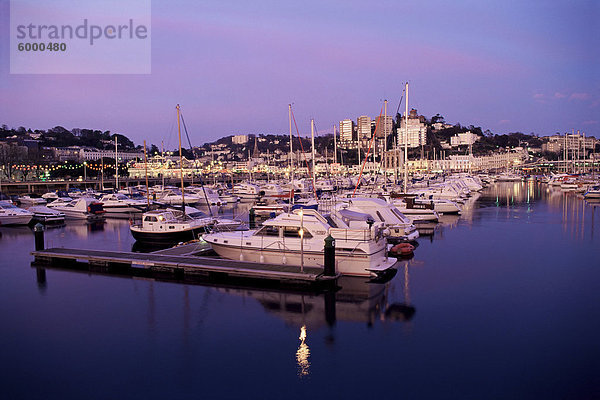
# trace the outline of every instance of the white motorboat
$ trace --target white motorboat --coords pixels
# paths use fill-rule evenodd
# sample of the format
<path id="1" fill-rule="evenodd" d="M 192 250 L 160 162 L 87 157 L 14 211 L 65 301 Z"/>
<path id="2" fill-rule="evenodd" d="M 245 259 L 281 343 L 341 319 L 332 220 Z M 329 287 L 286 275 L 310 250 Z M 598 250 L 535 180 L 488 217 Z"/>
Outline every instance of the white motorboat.
<path id="1" fill-rule="evenodd" d="M 130 226 L 130 231 L 137 242 L 154 244 L 163 243 L 178 243 L 197 239 L 208 230 L 207 225 L 203 219 L 197 219 L 184 216 L 181 210 L 176 210 L 169 209 L 165 210 L 154 210 L 143 213 L 141 222 Z"/>
<path id="2" fill-rule="evenodd" d="M 59 225 L 64 224 L 65 220 L 65 215 L 63 212 L 49 208 L 49 207 L 41 205 L 33 206 L 27 210 L 33 213 L 33 221 L 41 223 L 47 225 Z"/>
<path id="3" fill-rule="evenodd" d="M 45 199 L 38 195 L 33 193 L 29 194 L 28 194 L 21 196 L 18 197 L 18 198 L 20 205 L 26 208 L 33 206 L 44 205 L 47 203 L 46 199 Z"/>
<path id="4" fill-rule="evenodd" d="M 451 200 L 445 199 L 434 199 L 432 198 L 428 199 L 423 196 L 421 196 L 414 199 L 415 204 L 433 204 L 434 210 L 436 212 L 439 214 L 460 214 L 462 210 L 460 206 L 455 202 Z"/>
<path id="5" fill-rule="evenodd" d="M 373 198 L 360 198 L 345 199 L 344 202 L 337 205 L 334 212 L 343 214 L 344 210 L 355 211 L 369 214 L 373 220 L 383 223 L 385 227 L 389 229 L 389 237 L 398 240 L 414 240 L 419 237 L 419 233 L 416 228 L 412 223 L 409 218 L 402 214 L 398 208 L 381 199 Z"/>
<path id="6" fill-rule="evenodd" d="M 246 231 L 210 233 L 202 236 L 221 257 L 254 262 L 301 266 L 324 267 L 324 240 L 329 234 L 335 241 L 336 271 L 342 275 L 371 276 L 385 272 L 394 266 L 396 260 L 387 257 L 387 242 L 383 234 L 385 228 L 380 224 L 371 224 L 371 228 L 362 228 L 369 215 L 362 214 L 363 221 L 348 221 L 348 225 L 338 218 L 337 223 L 324 217 L 315 210 L 298 210 L 293 213 L 285 213 L 264 222 L 262 228 Z"/>
<path id="7" fill-rule="evenodd" d="M 112 193 L 110 194 L 106 194 L 100 197 L 100 201 L 107 216 L 116 217 L 128 217 L 132 214 L 146 212 L 148 208 L 148 202 L 144 200 L 132 199 L 121 193 Z"/>
<path id="8" fill-rule="evenodd" d="M 90 221 L 104 219 L 104 211 L 102 203 L 93 198 L 87 197 L 80 197 L 79 199 L 73 200 L 67 203 L 64 203 L 56 201 L 48 204 L 48 207 L 64 213 L 67 219 L 84 219 Z"/>
<path id="9" fill-rule="evenodd" d="M 249 183 L 239 183 L 234 186 L 233 190 L 233 194 L 237 196 L 242 200 L 254 200 L 260 197 L 260 189 L 257 185 Z"/>
<path id="10" fill-rule="evenodd" d="M 600 185 L 593 185 L 595 186 L 590 186 L 584 194 L 584 198 L 587 199 L 600 199 Z"/>
<path id="11" fill-rule="evenodd" d="M 397 198 L 392 201 L 392 204 L 398 208 L 402 214 L 406 215 L 412 222 L 419 221 L 424 221 L 437 222 L 439 219 L 439 215 L 434 209 L 433 204 L 416 204 L 413 197 L 408 196 L 403 198 Z"/>
<path id="12" fill-rule="evenodd" d="M 47 203 L 51 203 L 57 201 L 55 200 L 60 200 L 64 202 L 69 202 L 73 200 L 65 191 L 58 191 L 54 192 L 49 192 L 42 195 L 41 197 L 47 201 Z"/>
<path id="13" fill-rule="evenodd" d="M 31 220 L 33 216 L 33 213 L 24 209 L 15 206 L 12 202 L 3 200 L 4 201 L 0 201 L 0 225 L 27 225 Z"/>
<path id="14" fill-rule="evenodd" d="M 514 173 L 505 173 L 498 175 L 496 179 L 497 182 L 517 182 L 522 180 L 521 176 Z"/>
<path id="15" fill-rule="evenodd" d="M 182 205 L 183 199 L 185 196 L 185 203 L 188 205 L 193 205 L 201 202 L 199 196 L 186 193 L 182 196 L 181 192 L 177 189 L 166 189 L 160 193 L 156 200 L 158 202 L 167 204 L 172 205 Z"/>
<path id="16" fill-rule="evenodd" d="M 200 210 L 194 207 L 186 206 L 185 211 L 187 216 L 193 219 L 200 220 L 205 223 L 208 229 L 205 230 L 210 231 L 230 231 L 238 229 L 241 226 L 242 222 L 237 220 L 232 219 L 228 219 L 220 217 L 211 216 Z M 176 214 L 176 211 L 173 212 Z"/>
<path id="17" fill-rule="evenodd" d="M 198 204 L 205 205 L 219 206 L 227 204 L 227 201 L 222 199 L 219 195 L 217 191 L 211 188 L 205 186 L 203 187 L 190 187 L 186 188 L 186 204 L 187 201 L 188 192 L 199 199 Z"/>

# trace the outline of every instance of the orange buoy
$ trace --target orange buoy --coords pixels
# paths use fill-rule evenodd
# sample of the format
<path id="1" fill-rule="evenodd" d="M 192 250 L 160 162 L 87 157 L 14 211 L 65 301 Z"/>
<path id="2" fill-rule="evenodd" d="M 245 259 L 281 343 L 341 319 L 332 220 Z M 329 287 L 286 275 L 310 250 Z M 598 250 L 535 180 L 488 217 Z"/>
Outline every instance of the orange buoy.
<path id="1" fill-rule="evenodd" d="M 390 253 L 394 255 L 406 256 L 412 254 L 413 254 L 415 247 L 409 243 L 399 243 L 391 248 Z"/>

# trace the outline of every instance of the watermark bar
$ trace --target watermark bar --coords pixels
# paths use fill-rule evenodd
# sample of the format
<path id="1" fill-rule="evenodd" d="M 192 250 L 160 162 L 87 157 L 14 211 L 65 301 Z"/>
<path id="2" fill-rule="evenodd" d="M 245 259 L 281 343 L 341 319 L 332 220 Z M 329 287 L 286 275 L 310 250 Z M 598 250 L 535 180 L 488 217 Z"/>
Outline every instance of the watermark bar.
<path id="1" fill-rule="evenodd" d="M 32 0 L 11 0 L 10 17 L 10 74 L 149 74 L 151 70 L 151 0 L 56 0 L 43 2 Z"/>

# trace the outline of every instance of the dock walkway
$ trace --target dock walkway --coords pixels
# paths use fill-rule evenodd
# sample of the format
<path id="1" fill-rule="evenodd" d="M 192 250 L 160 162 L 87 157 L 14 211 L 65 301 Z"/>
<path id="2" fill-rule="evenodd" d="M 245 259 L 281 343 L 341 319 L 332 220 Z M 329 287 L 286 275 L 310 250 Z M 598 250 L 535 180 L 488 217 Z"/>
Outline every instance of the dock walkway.
<path id="1" fill-rule="evenodd" d="M 55 264 L 60 261 L 81 262 L 87 262 L 91 267 L 122 268 L 140 268 L 149 269 L 155 272 L 165 272 L 180 275 L 213 276 L 224 278 L 228 277 L 277 281 L 298 284 L 316 284 L 334 281 L 338 276 L 331 277 L 323 275 L 323 269 L 318 267 L 307 267 L 301 272 L 299 266 L 258 263 L 207 257 L 153 253 L 139 253 L 82 249 L 56 248 L 44 249 L 30 253 L 35 257 L 36 264 L 44 263 Z"/>

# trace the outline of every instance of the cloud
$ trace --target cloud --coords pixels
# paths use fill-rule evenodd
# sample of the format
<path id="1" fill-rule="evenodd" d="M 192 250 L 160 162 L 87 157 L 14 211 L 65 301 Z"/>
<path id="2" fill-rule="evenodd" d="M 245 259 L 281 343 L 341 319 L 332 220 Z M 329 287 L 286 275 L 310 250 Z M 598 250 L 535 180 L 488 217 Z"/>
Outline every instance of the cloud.
<path id="1" fill-rule="evenodd" d="M 553 97 L 556 99 L 559 99 L 567 97 L 567 95 L 563 93 L 557 92 L 556 91 Z"/>
<path id="2" fill-rule="evenodd" d="M 537 100 L 541 100 L 545 98 L 545 95 L 541 93 L 537 93 L 533 95 L 533 98 Z"/>
<path id="3" fill-rule="evenodd" d="M 510 123 L 510 120 L 504 119 L 502 120 L 501 120 L 497 123 L 500 125 L 504 125 Z"/>
<path id="4" fill-rule="evenodd" d="M 570 95 L 569 100 L 586 100 L 590 98 L 590 94 L 589 93 L 581 92 L 575 92 Z"/>
<path id="5" fill-rule="evenodd" d="M 584 121 L 583 120 L 582 125 L 596 125 L 600 123 L 600 121 L 596 120 L 586 120 L 588 121 Z"/>

